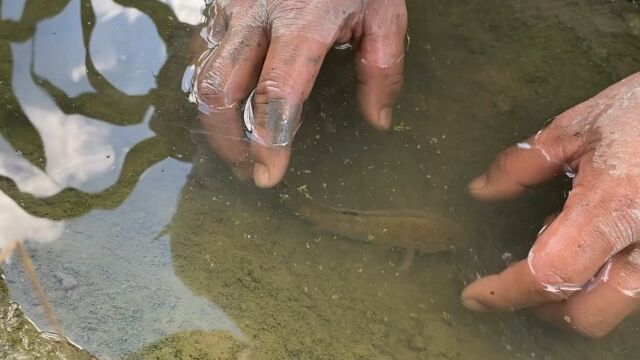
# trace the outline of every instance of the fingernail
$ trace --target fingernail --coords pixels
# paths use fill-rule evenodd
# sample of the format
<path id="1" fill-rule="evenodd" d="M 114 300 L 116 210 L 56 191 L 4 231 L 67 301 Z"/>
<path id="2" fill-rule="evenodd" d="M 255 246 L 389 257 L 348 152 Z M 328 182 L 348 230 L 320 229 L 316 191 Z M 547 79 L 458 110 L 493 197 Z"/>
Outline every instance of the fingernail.
<path id="1" fill-rule="evenodd" d="M 485 312 L 491 310 L 483 304 L 481 302 L 474 298 L 464 298 L 460 301 L 462 301 L 463 306 L 472 311 L 481 312 Z"/>
<path id="2" fill-rule="evenodd" d="M 259 163 L 254 164 L 253 174 L 254 182 L 257 187 L 263 188 L 267 188 L 271 186 L 271 180 L 269 172 L 267 167 L 263 164 Z"/>
<path id="3" fill-rule="evenodd" d="M 482 190 L 485 186 L 487 183 L 488 178 L 486 174 L 483 174 L 475 179 L 468 185 L 468 189 L 473 192 Z"/>
<path id="4" fill-rule="evenodd" d="M 391 107 L 386 107 L 381 110 L 379 114 L 378 122 L 380 127 L 385 130 L 389 129 L 391 124 L 393 115 L 392 113 L 393 111 Z"/>

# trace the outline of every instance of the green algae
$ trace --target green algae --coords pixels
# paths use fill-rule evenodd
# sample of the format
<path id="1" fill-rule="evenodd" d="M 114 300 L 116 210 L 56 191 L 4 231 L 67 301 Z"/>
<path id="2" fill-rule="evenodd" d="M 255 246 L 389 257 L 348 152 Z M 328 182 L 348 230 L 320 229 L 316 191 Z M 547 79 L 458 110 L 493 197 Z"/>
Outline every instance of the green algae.
<path id="1" fill-rule="evenodd" d="M 189 332 L 174 334 L 158 341 L 145 347 L 136 353 L 126 357 L 127 360 L 171 360 L 178 359 L 201 360 L 248 360 L 251 353 L 246 344 L 239 340 L 234 335 L 223 332 L 214 332 L 194 331 Z"/>
<path id="2" fill-rule="evenodd" d="M 43 336 L 25 316 L 18 304 L 10 301 L 8 290 L 4 282 L 0 280 L 0 358 L 7 360 L 32 359 L 55 360 L 90 360 L 95 358 L 91 355 L 67 343 L 54 340 Z"/>

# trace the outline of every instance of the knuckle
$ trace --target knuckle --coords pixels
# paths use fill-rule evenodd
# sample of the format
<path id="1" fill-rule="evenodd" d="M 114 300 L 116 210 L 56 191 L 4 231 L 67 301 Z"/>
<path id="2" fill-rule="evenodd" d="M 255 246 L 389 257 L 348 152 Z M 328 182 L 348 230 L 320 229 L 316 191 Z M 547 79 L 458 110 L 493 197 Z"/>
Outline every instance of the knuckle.
<path id="1" fill-rule="evenodd" d="M 270 128 L 270 124 L 282 122 L 286 116 L 284 106 L 285 96 L 285 92 L 282 86 L 282 82 L 277 80 L 279 76 L 271 77 L 271 76 L 260 81 L 257 86 L 255 92 L 255 101 L 256 105 L 255 110 L 255 124 L 257 128 L 262 129 Z"/>
<path id="2" fill-rule="evenodd" d="M 594 339 L 598 339 L 602 338 L 608 334 L 613 328 L 613 326 L 608 326 L 604 324 L 601 318 L 597 316 L 588 314 L 581 314 L 579 317 L 573 318 L 571 324 L 571 328 L 578 333 L 584 336 Z"/>
<path id="3" fill-rule="evenodd" d="M 554 302 L 567 299 L 570 295 L 578 289 L 580 280 L 570 275 L 565 271 L 554 269 L 553 268 L 541 272 L 541 274 L 537 275 L 537 286 L 535 290 L 541 298 Z"/>
<path id="4" fill-rule="evenodd" d="M 559 301 L 567 298 L 581 287 L 584 281 L 577 272 L 571 270 L 565 266 L 558 266 L 551 259 L 539 258 L 535 258 L 530 263 L 531 269 L 536 281 L 536 285 L 535 292 L 541 297 L 550 301 Z"/>
<path id="5" fill-rule="evenodd" d="M 627 266 L 633 271 L 638 274 L 640 274 L 640 246 L 637 245 L 632 248 L 629 253 L 626 260 Z"/>
<path id="6" fill-rule="evenodd" d="M 368 86 L 376 90 L 376 92 L 383 94 L 389 94 L 395 96 L 400 91 L 404 84 L 404 76 L 402 71 L 382 72 L 375 73 L 364 71 L 359 71 L 356 78 L 358 85 L 363 86 Z"/>
<path id="7" fill-rule="evenodd" d="M 254 7 L 237 9 L 232 13 L 228 15 L 229 18 L 228 22 L 230 28 L 245 31 L 249 33 L 262 31 L 267 26 L 265 11 L 259 5 Z"/>
<path id="8" fill-rule="evenodd" d="M 637 230 L 630 215 L 622 212 L 615 212 L 597 222 L 594 230 L 608 247 L 613 254 L 618 252 L 630 244 L 636 236 Z"/>
<path id="9" fill-rule="evenodd" d="M 288 87 L 289 89 L 290 79 L 285 70 L 274 68 L 267 74 L 262 77 L 258 83 L 256 90 L 256 95 L 265 98 L 267 102 L 277 100 L 284 100 Z"/>
<path id="10" fill-rule="evenodd" d="M 324 2 L 312 1 L 314 2 L 290 1 L 279 0 L 281 1 L 274 1 L 266 8 L 267 14 L 268 24 L 274 36 L 282 36 L 293 33 L 307 34 L 307 36 L 312 36 L 328 42 L 332 39 L 345 19 L 356 11 L 358 6 L 357 4 L 346 5 L 342 7 L 337 7 L 329 6 Z"/>
<path id="11" fill-rule="evenodd" d="M 616 287 L 620 290 L 627 294 L 631 294 L 632 297 L 637 297 L 638 293 L 638 289 L 640 286 L 640 247 L 636 245 L 625 250 L 620 267 L 616 276 Z"/>
<path id="12" fill-rule="evenodd" d="M 497 158 L 495 161 L 495 167 L 502 173 L 506 173 L 511 167 L 512 160 L 517 158 L 518 154 L 518 147 L 511 146 L 503 151 Z"/>
<path id="13" fill-rule="evenodd" d="M 196 89 L 199 96 L 207 105 L 218 107 L 225 107 L 229 105 L 227 102 L 226 96 L 228 81 L 224 71 L 220 66 L 214 64 L 201 76 L 199 76 L 196 82 Z"/>
<path id="14" fill-rule="evenodd" d="M 593 230 L 594 235 L 602 239 L 609 248 L 612 253 L 617 253 L 629 245 L 639 240 L 640 232 L 640 217 L 637 201 L 626 196 L 614 196 L 610 203 L 600 206 L 594 207 L 594 218 L 599 219 L 593 225 Z"/>
<path id="15" fill-rule="evenodd" d="M 272 30 L 277 33 L 280 31 L 287 31 L 300 30 L 311 25 L 305 20 L 311 18 L 318 18 L 309 15 L 310 9 L 305 9 L 301 2 L 290 2 L 286 5 L 283 5 L 276 7 L 270 9 L 268 17 Z"/>
<path id="16" fill-rule="evenodd" d="M 616 195 L 606 197 L 612 200 L 609 206 L 613 210 L 619 210 L 636 209 L 640 208 L 640 198 L 635 195 L 637 191 L 631 187 L 624 184 L 617 184 L 613 183 L 610 189 L 616 192 L 615 194 L 605 193 L 605 195 Z"/>
<path id="17" fill-rule="evenodd" d="M 391 89 L 393 91 L 397 91 L 402 88 L 404 81 L 404 77 L 402 73 L 400 72 L 395 72 L 389 76 L 387 82 L 387 87 Z"/>
<path id="18" fill-rule="evenodd" d="M 396 23 L 399 27 L 405 31 L 406 31 L 408 22 L 408 14 L 405 1 L 398 1 L 398 4 L 394 7 L 397 11 L 396 16 Z"/>

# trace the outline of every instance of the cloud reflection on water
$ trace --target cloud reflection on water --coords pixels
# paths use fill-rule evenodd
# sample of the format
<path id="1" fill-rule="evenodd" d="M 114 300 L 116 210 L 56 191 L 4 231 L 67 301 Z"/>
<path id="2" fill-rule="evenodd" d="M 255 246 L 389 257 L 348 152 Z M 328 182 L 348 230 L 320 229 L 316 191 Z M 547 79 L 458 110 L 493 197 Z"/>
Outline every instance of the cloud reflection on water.
<path id="1" fill-rule="evenodd" d="M 94 210 L 73 220 L 56 221 L 31 215 L 7 194 L 0 192 L 0 249 L 12 241 L 26 241 L 44 286 L 57 312 L 66 334 L 95 354 L 116 358 L 178 331 L 227 329 L 242 335 L 233 322 L 214 304 L 192 292 L 174 273 L 169 236 L 160 234 L 175 214 L 180 191 L 192 166 L 173 159 L 167 159 L 144 171 L 131 195 L 113 210 Z M 69 97 L 102 91 L 88 80 L 86 60 L 91 60 L 100 76 L 126 95 L 148 95 L 157 87 L 156 76 L 165 63 L 167 54 L 166 47 L 151 19 L 137 9 L 121 6 L 110 0 L 91 0 L 96 21 L 87 50 L 84 42 L 80 0 L 71 0 L 63 10 L 54 16 L 39 22 L 32 37 L 23 43 L 11 43 L 12 69 L 12 90 L 22 112 L 40 136 L 46 158 L 42 168 L 32 163 L 11 145 L 27 139 L 0 138 L 0 175 L 13 180 L 20 191 L 42 198 L 49 198 L 70 187 L 86 193 L 99 193 L 108 188 L 117 187 L 125 158 L 134 146 L 156 135 L 150 127 L 151 119 L 157 115 L 155 106 L 150 105 L 136 124 L 121 126 L 68 109 L 62 110 L 38 79 L 47 80 Z M 19 260 L 6 266 L 7 281 L 12 296 L 41 328 L 48 329 L 45 318 L 24 275 Z M 200 17 L 200 0 L 180 2 L 168 1 L 182 21 L 191 21 Z M 11 0 L 2 2 L 2 18 L 19 21 L 25 1 Z M 130 109 L 113 108 L 115 116 Z"/>

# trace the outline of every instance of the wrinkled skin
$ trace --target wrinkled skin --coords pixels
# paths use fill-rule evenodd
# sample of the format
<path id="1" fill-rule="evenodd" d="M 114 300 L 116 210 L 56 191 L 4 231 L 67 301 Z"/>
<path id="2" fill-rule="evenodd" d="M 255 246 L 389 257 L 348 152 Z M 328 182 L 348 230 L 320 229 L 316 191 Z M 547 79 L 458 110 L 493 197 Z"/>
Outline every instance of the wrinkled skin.
<path id="1" fill-rule="evenodd" d="M 229 164 L 239 178 L 252 178 L 258 187 L 274 187 L 284 176 L 291 153 L 291 141 L 299 125 L 302 106 L 309 95 L 325 56 L 335 44 L 351 44 L 355 50 L 359 100 L 362 114 L 371 125 L 379 129 L 388 129 L 391 123 L 393 102 L 402 84 L 403 63 L 407 23 L 406 8 L 403 0 L 220 0 L 208 10 L 212 13 L 203 33 L 207 43 L 201 40 L 194 57 L 196 64 L 195 90 L 200 108 L 203 112 L 201 119 L 205 133 L 214 151 Z M 239 105 L 256 89 L 253 97 L 255 126 L 252 139 L 246 140 Z"/>
<path id="2" fill-rule="evenodd" d="M 464 305 L 473 310 L 511 310 L 530 308 L 541 317 L 555 324 L 572 329 L 591 337 L 602 337 L 640 306 L 640 74 L 635 73 L 589 100 L 570 109 L 553 120 L 549 126 L 527 141 L 509 149 L 500 155 L 488 171 L 470 184 L 470 191 L 475 197 L 488 200 L 514 197 L 530 186 L 544 181 L 564 171 L 575 174 L 572 189 L 561 212 L 544 227 L 533 246 L 527 259 L 513 264 L 501 273 L 477 280 L 465 289 L 462 295 Z"/>

